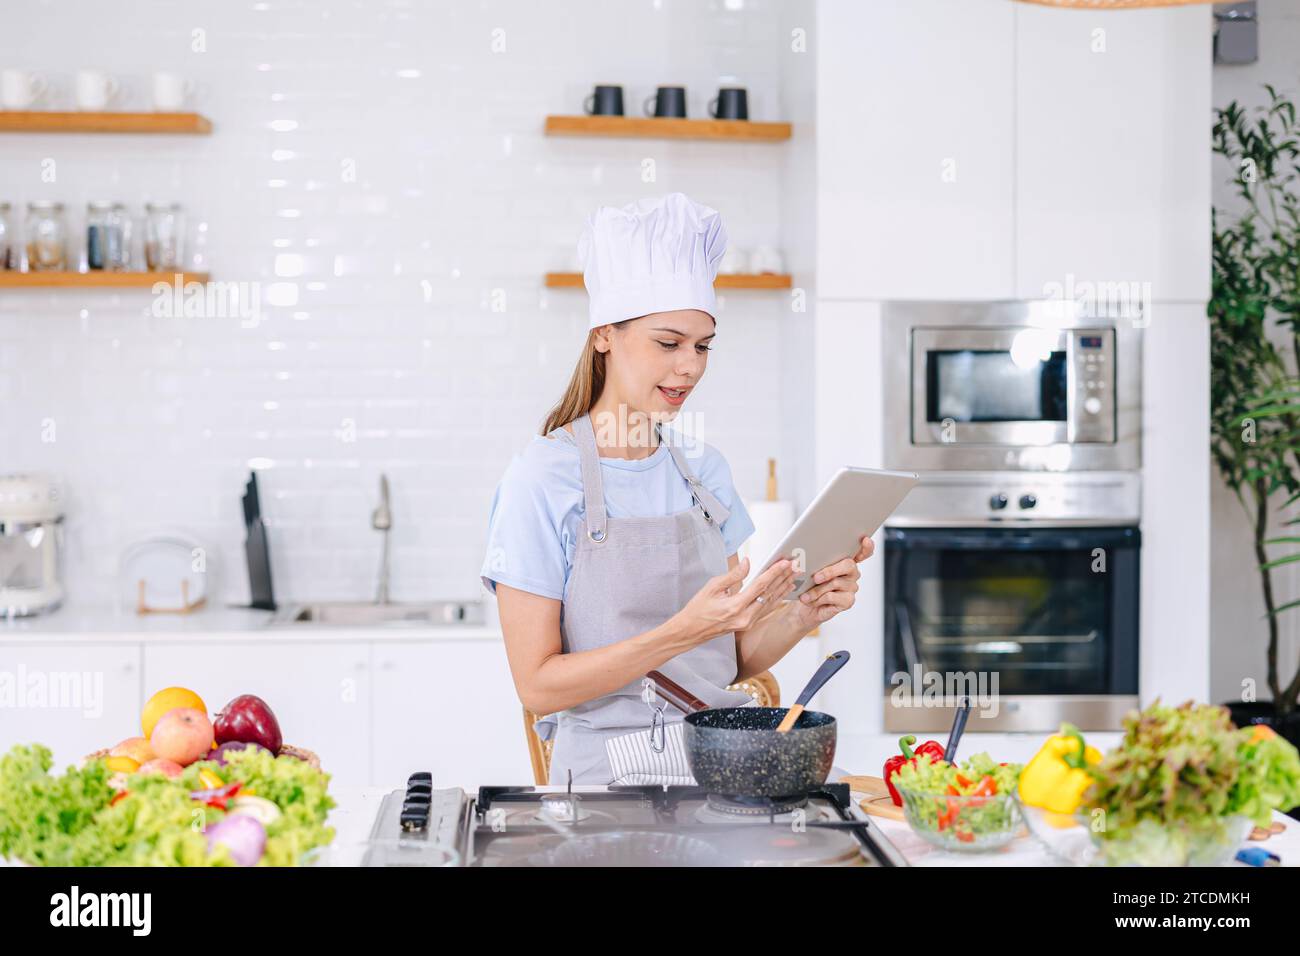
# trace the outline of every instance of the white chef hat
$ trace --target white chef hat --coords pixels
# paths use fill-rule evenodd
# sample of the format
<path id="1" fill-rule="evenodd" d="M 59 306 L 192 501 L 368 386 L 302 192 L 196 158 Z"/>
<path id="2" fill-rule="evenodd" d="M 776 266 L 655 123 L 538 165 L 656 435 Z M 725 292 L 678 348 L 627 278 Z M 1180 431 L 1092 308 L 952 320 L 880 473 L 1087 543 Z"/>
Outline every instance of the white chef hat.
<path id="1" fill-rule="evenodd" d="M 578 248 L 590 301 L 590 328 L 658 312 L 698 308 L 716 318 L 716 300 L 713 284 L 728 242 L 720 213 L 677 192 L 660 197 L 638 200 L 621 208 L 601 207 L 587 220 Z"/>

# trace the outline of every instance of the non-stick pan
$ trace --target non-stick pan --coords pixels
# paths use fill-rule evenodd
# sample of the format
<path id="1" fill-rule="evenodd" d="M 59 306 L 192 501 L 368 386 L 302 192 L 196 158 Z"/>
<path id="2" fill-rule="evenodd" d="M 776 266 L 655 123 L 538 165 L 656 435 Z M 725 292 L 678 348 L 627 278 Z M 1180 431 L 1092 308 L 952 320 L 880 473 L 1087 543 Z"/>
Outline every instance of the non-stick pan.
<path id="1" fill-rule="evenodd" d="M 830 714 L 801 709 L 821 687 L 850 657 L 846 650 L 828 657 L 795 703 L 801 714 L 787 733 L 776 730 L 791 709 L 776 707 L 739 707 L 689 711 L 684 719 L 684 741 L 688 763 L 697 783 L 710 793 L 743 797 L 779 798 L 802 794 L 825 783 L 831 769 L 837 742 L 837 722 Z M 681 698 L 681 689 L 666 681 L 671 694 Z M 663 675 L 652 674 L 659 686 Z"/>

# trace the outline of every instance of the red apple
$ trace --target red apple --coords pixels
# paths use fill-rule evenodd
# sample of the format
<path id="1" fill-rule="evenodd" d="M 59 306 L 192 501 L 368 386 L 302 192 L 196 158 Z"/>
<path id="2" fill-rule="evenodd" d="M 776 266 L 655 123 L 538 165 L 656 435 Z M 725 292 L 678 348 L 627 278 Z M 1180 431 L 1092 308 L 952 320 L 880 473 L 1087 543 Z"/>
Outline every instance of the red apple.
<path id="1" fill-rule="evenodd" d="M 215 739 L 218 745 L 233 741 L 258 744 L 278 756 L 283 742 L 281 730 L 277 720 L 267 703 L 257 696 L 245 694 L 237 697 L 231 701 L 218 713 L 214 725 Z"/>
<path id="2" fill-rule="evenodd" d="M 213 728 L 205 713 L 193 708 L 175 708 L 163 714 L 154 727 L 150 737 L 150 744 L 157 757 L 185 766 L 199 759 L 209 752 L 213 741 Z"/>

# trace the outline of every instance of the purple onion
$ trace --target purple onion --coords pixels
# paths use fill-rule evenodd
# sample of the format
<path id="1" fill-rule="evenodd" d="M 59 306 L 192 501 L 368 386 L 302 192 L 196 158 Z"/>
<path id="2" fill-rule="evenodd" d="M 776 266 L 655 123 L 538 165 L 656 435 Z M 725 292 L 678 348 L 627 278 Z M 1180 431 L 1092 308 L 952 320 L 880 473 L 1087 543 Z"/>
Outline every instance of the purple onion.
<path id="1" fill-rule="evenodd" d="M 222 766 L 226 765 L 226 754 L 235 751 L 251 748 L 259 750 L 266 750 L 260 745 L 252 742 L 230 741 L 220 745 L 206 756 L 200 759 L 213 761 Z"/>
<path id="2" fill-rule="evenodd" d="M 219 844 L 227 847 L 232 858 L 239 866 L 253 866 L 260 860 L 264 850 L 266 841 L 266 832 L 261 822 L 248 815 L 229 816 L 208 828 L 206 834 L 209 853 Z"/>

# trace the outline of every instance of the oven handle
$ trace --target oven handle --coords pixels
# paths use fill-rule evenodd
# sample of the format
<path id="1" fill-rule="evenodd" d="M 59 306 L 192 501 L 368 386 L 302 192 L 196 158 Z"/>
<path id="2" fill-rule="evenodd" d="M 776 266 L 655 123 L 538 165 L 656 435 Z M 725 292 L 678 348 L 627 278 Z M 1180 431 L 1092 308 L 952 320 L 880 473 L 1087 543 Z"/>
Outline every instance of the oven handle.
<path id="1" fill-rule="evenodd" d="M 917 672 L 920 664 L 920 658 L 919 649 L 911 623 L 905 601 L 899 600 L 896 605 L 896 613 L 903 650 L 907 661 L 909 675 Z"/>
<path id="2" fill-rule="evenodd" d="M 1034 530 L 957 527 L 939 528 L 910 528 L 886 527 L 886 546 L 912 550 L 1090 550 L 1097 547 L 1122 548 L 1136 548 L 1140 546 L 1140 530 L 1136 527 L 1124 526 L 1101 528 L 1047 528 Z"/>

